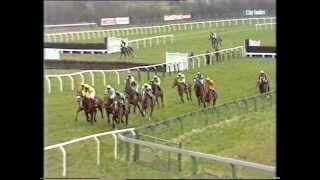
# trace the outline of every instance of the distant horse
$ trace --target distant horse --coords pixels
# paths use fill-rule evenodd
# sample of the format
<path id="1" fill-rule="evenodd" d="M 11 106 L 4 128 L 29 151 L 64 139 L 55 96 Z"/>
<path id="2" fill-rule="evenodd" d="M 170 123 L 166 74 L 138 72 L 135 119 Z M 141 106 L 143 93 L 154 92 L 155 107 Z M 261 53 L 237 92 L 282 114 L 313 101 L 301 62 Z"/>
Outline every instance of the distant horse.
<path id="1" fill-rule="evenodd" d="M 177 83 L 179 82 L 175 79 L 173 83 L 172 89 L 173 88 L 177 86 L 177 90 L 180 97 L 182 103 L 184 103 L 184 101 L 183 94 L 186 93 L 187 100 L 193 101 L 192 100 L 191 94 L 192 88 L 191 84 L 187 83 L 186 84 L 185 86 L 183 83 Z"/>
<path id="2" fill-rule="evenodd" d="M 128 46 L 124 47 L 124 46 L 120 48 L 120 60 L 122 56 L 127 57 L 135 58 L 134 57 L 134 49 L 130 46 Z"/>
<path id="3" fill-rule="evenodd" d="M 113 129 L 115 128 L 115 124 L 116 122 L 117 126 L 121 123 L 123 123 L 123 118 L 125 118 L 125 127 L 127 127 L 128 123 L 129 113 L 128 109 L 126 109 L 121 106 L 120 107 L 120 103 L 116 101 L 115 101 L 111 104 L 112 114 L 112 125 Z"/>
<path id="4" fill-rule="evenodd" d="M 101 114 L 102 119 L 104 118 L 102 108 L 103 110 L 103 102 L 100 98 L 96 97 L 96 99 L 97 103 L 93 102 L 92 99 L 82 96 L 80 92 L 78 92 L 77 100 L 78 106 L 78 108 L 76 112 L 75 120 L 77 123 L 78 118 L 78 114 L 83 110 L 85 112 L 86 118 L 86 119 L 89 123 L 90 120 L 92 124 L 94 119 L 95 123 L 96 121 L 96 116 L 97 108 L 98 108 Z M 89 116 L 90 114 L 90 118 L 89 120 Z"/>
<path id="5" fill-rule="evenodd" d="M 259 80 L 258 83 L 259 90 L 261 94 L 266 93 L 270 91 L 269 81 L 265 78 L 263 78 Z"/>
<path id="6" fill-rule="evenodd" d="M 150 96 L 148 93 L 144 93 L 146 94 L 142 97 L 142 108 L 144 112 L 144 113 L 149 120 L 151 120 L 151 118 L 152 116 L 155 103 L 155 101 L 154 97 Z M 148 110 L 149 108 L 149 113 L 147 112 Z"/>
<path id="7" fill-rule="evenodd" d="M 208 89 L 206 92 L 205 98 L 205 102 L 209 104 L 210 104 L 211 101 L 213 106 L 214 106 L 218 97 L 218 95 L 216 91 L 214 90 Z"/>
<path id="8" fill-rule="evenodd" d="M 155 96 L 155 100 L 157 104 L 158 107 L 160 107 L 159 101 L 158 98 L 160 98 L 161 102 L 161 106 L 164 107 L 164 96 L 162 91 L 158 85 L 153 83 L 151 84 L 153 95 Z"/>
<path id="9" fill-rule="evenodd" d="M 198 80 L 197 79 L 194 85 L 195 94 L 198 100 L 198 104 L 200 107 L 200 103 L 203 103 L 204 108 L 206 107 L 205 98 L 206 93 L 205 90 L 204 84 L 203 84 Z"/>
<path id="10" fill-rule="evenodd" d="M 211 35 L 209 39 L 211 42 L 212 48 L 216 50 L 214 51 L 218 51 L 219 49 L 219 45 L 221 47 L 222 38 L 219 36 L 218 35 L 215 37 Z"/>

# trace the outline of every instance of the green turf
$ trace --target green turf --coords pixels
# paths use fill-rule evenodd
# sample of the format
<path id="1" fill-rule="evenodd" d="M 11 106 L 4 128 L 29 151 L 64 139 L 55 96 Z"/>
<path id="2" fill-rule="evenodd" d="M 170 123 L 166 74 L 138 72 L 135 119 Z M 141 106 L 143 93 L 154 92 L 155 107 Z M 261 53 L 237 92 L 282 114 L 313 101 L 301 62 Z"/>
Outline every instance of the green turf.
<path id="1" fill-rule="evenodd" d="M 68 177 L 103 177 L 103 179 L 123 179 L 127 177 L 135 178 L 150 177 L 158 178 L 191 177 L 191 174 L 177 174 L 174 172 L 164 172 L 156 170 L 158 165 L 153 163 L 154 168 L 152 167 L 147 168 L 133 163 L 126 163 L 122 161 L 114 161 L 112 151 L 112 137 L 108 139 L 104 140 L 102 146 L 102 164 L 99 169 L 95 164 L 95 145 L 94 141 L 72 145 L 67 149 L 68 155 Z M 70 80 L 66 76 L 63 80 L 64 92 L 59 92 L 59 80 L 52 80 L 52 94 L 47 94 L 47 82 L 45 82 L 45 95 L 44 99 L 45 103 L 45 127 L 45 146 L 62 142 L 92 134 L 111 130 L 106 124 L 106 120 L 101 120 L 98 113 L 98 122 L 92 126 L 84 120 L 84 116 L 81 112 L 78 123 L 74 123 L 74 117 L 77 106 L 75 99 L 75 90 L 71 90 Z M 218 85 L 219 98 L 217 104 L 221 104 L 232 100 L 254 95 L 258 93 L 255 84 L 258 73 L 262 68 L 271 78 L 271 88 L 276 90 L 275 83 L 276 76 L 275 67 L 275 60 L 270 61 L 242 58 L 239 58 L 219 64 L 192 70 L 186 73 L 188 82 L 190 82 L 193 74 L 200 71 L 214 79 Z M 210 46 L 208 39 L 209 29 L 204 30 L 200 29 L 186 32 L 179 32 L 175 33 L 177 38 L 174 44 L 168 44 L 150 48 L 141 49 L 137 51 L 136 62 L 153 63 L 157 63 L 164 62 L 165 52 L 187 52 L 194 51 L 196 54 L 205 52 Z M 188 112 L 200 109 L 197 105 L 193 91 L 193 102 L 189 102 L 181 104 L 177 95 L 176 89 L 172 89 L 171 86 L 174 75 L 171 76 L 161 77 L 162 83 L 161 85 L 165 93 L 165 107 L 162 109 L 155 109 L 154 116 L 150 122 L 136 114 L 130 115 L 129 127 L 136 127 L 162 120 Z M 243 27 L 224 28 L 218 28 L 216 32 L 220 32 L 223 38 L 223 48 L 234 47 L 243 44 L 244 38 L 249 38 L 262 41 L 262 44 L 269 45 L 275 45 L 274 31 L 262 31 L 256 32 L 254 26 L 250 27 Z M 220 153 L 225 156 L 236 154 L 250 158 L 262 159 L 271 157 L 272 154 L 257 153 L 252 155 L 244 154 L 248 150 L 252 150 L 256 145 L 253 141 L 252 145 L 244 139 L 253 137 L 249 135 L 242 139 L 238 137 L 243 143 L 247 142 L 248 149 L 241 146 L 231 146 L 233 140 L 228 141 L 224 149 L 215 153 Z M 46 152 L 46 156 L 48 165 L 45 169 L 47 177 L 61 177 L 61 152 L 58 150 Z M 117 61 L 118 54 L 108 56 L 73 56 L 64 56 L 69 59 L 100 61 Z M 122 90 L 124 78 L 127 76 L 126 72 L 120 73 L 121 81 L 121 85 L 117 85 L 115 74 L 106 73 L 106 79 L 107 83 L 112 85 L 118 89 Z M 101 75 L 97 73 L 95 77 L 95 88 L 99 97 L 102 97 L 104 89 Z M 47 70 L 45 74 L 56 74 L 74 72 L 78 70 Z M 209 153 L 214 153 L 206 150 L 211 148 L 211 144 L 206 147 L 199 146 L 199 150 Z M 80 82 L 80 77 L 75 77 L 76 89 Z M 146 82 L 146 74 L 142 74 L 142 80 L 139 84 Z M 85 80 L 90 83 L 90 74 L 85 74 Z M 210 176 L 211 172 L 202 172 L 202 176 Z M 238 131 L 246 132 L 250 130 L 244 128 Z M 130 36 L 129 39 L 141 37 Z M 263 126 L 268 124 L 261 124 L 261 131 Z M 212 148 L 219 145 L 213 144 Z M 230 138 L 234 138 L 231 132 Z M 249 118 L 251 122 L 256 121 Z M 193 143 L 190 148 L 194 148 Z M 145 37 L 150 36 L 154 35 L 145 35 Z"/>
<path id="2" fill-rule="evenodd" d="M 174 42 L 175 43 L 171 44 L 169 39 L 167 39 L 167 44 L 162 44 L 162 41 L 157 47 L 155 39 L 153 42 L 153 47 L 149 47 L 149 42 L 147 42 L 147 47 L 143 49 L 143 43 L 141 43 L 138 50 L 133 44 L 133 47 L 136 52 L 133 62 L 142 63 L 161 63 L 165 62 L 165 52 L 179 52 L 188 53 L 192 51 L 196 54 L 204 53 L 208 50 L 212 51 L 211 45 L 209 39 L 208 41 L 209 32 L 213 31 L 218 33 L 222 38 L 223 40 L 221 49 L 231 48 L 238 46 L 243 46 L 244 41 L 247 37 L 256 40 L 261 40 L 262 45 L 266 45 L 275 46 L 275 30 L 263 30 L 256 32 L 254 26 L 236 26 L 231 28 L 229 27 L 220 28 L 204 29 L 186 31 L 174 32 L 175 38 Z M 128 58 L 124 58 L 120 59 L 118 52 L 114 54 L 106 55 L 92 55 L 64 54 L 62 59 L 68 60 L 91 61 L 99 61 L 106 62 L 110 61 L 114 62 L 121 61 L 133 61 Z M 144 37 L 157 36 L 155 35 L 145 35 L 137 37 L 129 37 L 129 40 Z M 103 39 L 96 39 L 94 40 L 87 40 L 84 42 L 95 42 L 99 41 L 103 42 Z"/>
<path id="3" fill-rule="evenodd" d="M 92 126 L 85 122 L 83 114 L 80 114 L 80 119 L 76 124 L 74 121 L 75 111 L 77 107 L 75 100 L 75 91 L 71 91 L 70 88 L 69 79 L 65 78 L 64 81 L 65 82 L 64 86 L 65 92 L 59 92 L 58 80 L 52 80 L 52 94 L 45 94 L 45 144 L 47 145 L 69 140 L 73 138 L 79 137 L 105 131 L 110 129 L 106 127 L 106 120 L 98 120 L 97 124 Z M 235 99 L 257 94 L 259 92 L 255 87 L 255 83 L 258 72 L 262 69 L 270 75 L 273 90 L 275 83 L 275 65 L 274 61 L 268 62 L 262 62 L 258 60 L 246 59 L 236 59 L 238 60 L 226 61 L 225 63 L 193 70 L 185 74 L 189 83 L 193 75 L 199 70 L 206 75 L 214 79 L 217 83 L 219 94 L 218 104 Z M 190 111 L 198 109 L 195 99 L 192 103 L 188 102 L 182 105 L 179 101 L 176 90 L 171 88 L 171 85 L 174 77 L 173 75 L 162 78 L 162 88 L 164 89 L 165 97 L 165 108 L 160 110 L 155 110 L 152 121 L 158 121 Z M 135 127 L 149 122 L 143 119 L 139 115 L 135 115 L 130 116 L 130 127 Z M 104 89 L 101 76 L 97 75 L 95 80 L 97 96 L 102 97 Z M 126 73 L 123 73 L 121 77 L 121 86 L 117 86 L 113 73 L 107 76 L 107 82 L 121 90 L 123 89 L 123 83 Z M 77 88 L 80 82 L 80 77 L 75 80 L 77 84 L 75 87 Z M 138 82 L 141 84 L 146 81 L 146 75 L 143 76 L 144 81 Z M 89 81 L 89 75 L 86 75 L 86 82 Z"/>

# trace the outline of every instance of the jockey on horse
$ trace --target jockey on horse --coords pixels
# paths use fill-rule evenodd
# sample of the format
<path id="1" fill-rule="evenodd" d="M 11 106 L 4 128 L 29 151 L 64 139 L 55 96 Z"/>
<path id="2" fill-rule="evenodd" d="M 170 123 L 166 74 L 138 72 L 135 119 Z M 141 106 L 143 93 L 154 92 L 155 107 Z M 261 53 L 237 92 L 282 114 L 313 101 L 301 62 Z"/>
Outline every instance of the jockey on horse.
<path id="1" fill-rule="evenodd" d="M 270 81 L 268 77 L 264 71 L 262 70 L 261 70 L 259 75 L 258 78 L 257 82 L 257 86 L 261 85 L 263 83 L 267 83 L 268 84 L 267 89 L 267 91 L 270 91 L 270 87 L 269 83 Z"/>
<path id="2" fill-rule="evenodd" d="M 89 98 L 94 105 L 98 104 L 97 103 L 97 100 L 95 96 L 95 89 L 89 85 L 87 84 L 82 83 L 80 86 L 80 89 L 82 96 Z"/>
<path id="3" fill-rule="evenodd" d="M 216 92 L 215 87 L 216 87 L 216 83 L 211 79 L 209 78 L 211 77 L 207 77 L 205 80 L 205 83 L 204 83 L 206 91 L 209 92 L 207 91 L 212 91 Z"/>
<path id="4" fill-rule="evenodd" d="M 128 109 L 128 103 L 127 99 L 124 94 L 118 91 L 115 92 L 114 102 L 118 102 L 123 108 L 124 111 L 127 111 Z"/>
<path id="5" fill-rule="evenodd" d="M 146 83 L 143 85 L 142 92 L 142 98 L 145 98 L 145 95 L 149 95 L 153 100 L 154 98 L 154 96 L 152 92 L 152 88 L 150 84 Z"/>
<path id="6" fill-rule="evenodd" d="M 111 85 L 107 85 L 106 88 L 104 95 L 109 99 L 113 100 L 115 97 L 115 90 L 112 86 L 111 88 Z"/>
<path id="7" fill-rule="evenodd" d="M 203 85 L 204 83 L 204 77 L 200 72 L 196 72 L 198 73 L 193 77 L 195 78 L 193 78 L 195 83 L 199 82 L 199 83 Z"/>
<path id="8" fill-rule="evenodd" d="M 135 80 L 134 75 L 133 77 L 130 73 L 125 81 L 125 92 L 127 97 L 129 97 L 130 93 L 131 94 L 130 92 L 140 93 L 138 91 L 138 85 Z"/>
<path id="9" fill-rule="evenodd" d="M 160 81 L 161 83 L 160 77 L 159 77 L 156 75 L 154 75 L 153 80 L 150 81 L 151 85 L 152 84 L 158 85 L 157 86 L 160 92 L 161 90 L 162 92 L 160 85 Z"/>
<path id="10" fill-rule="evenodd" d="M 185 75 L 179 72 L 177 76 L 176 77 L 177 82 L 183 84 L 185 88 L 187 87 L 186 82 Z"/>

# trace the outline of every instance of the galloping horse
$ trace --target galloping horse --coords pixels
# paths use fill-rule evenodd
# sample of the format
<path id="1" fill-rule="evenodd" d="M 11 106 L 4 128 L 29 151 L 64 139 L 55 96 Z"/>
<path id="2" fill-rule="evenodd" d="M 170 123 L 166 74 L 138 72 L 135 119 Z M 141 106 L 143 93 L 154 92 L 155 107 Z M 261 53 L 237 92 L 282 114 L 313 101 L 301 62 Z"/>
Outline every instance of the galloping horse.
<path id="1" fill-rule="evenodd" d="M 183 83 L 178 83 L 177 79 L 175 79 L 173 83 L 172 89 L 173 88 L 176 86 L 177 86 L 177 90 L 180 97 L 182 103 L 184 103 L 184 101 L 183 94 L 186 93 L 187 100 L 188 100 L 192 101 L 191 92 L 192 88 L 191 84 L 187 83 L 185 84 L 187 85 L 181 84 Z"/>
<path id="2" fill-rule="evenodd" d="M 206 94 L 204 85 L 198 80 L 196 80 L 194 87 L 196 98 L 197 96 L 198 102 L 199 107 L 201 102 L 202 103 L 203 103 L 204 108 L 206 107 L 205 98 L 205 96 Z"/>
<path id="3" fill-rule="evenodd" d="M 106 112 L 107 120 L 108 125 L 110 125 L 110 114 L 112 114 L 112 108 L 111 106 L 114 101 L 113 100 L 113 99 L 106 98 L 104 102 L 104 107 Z"/>
<path id="4" fill-rule="evenodd" d="M 104 118 L 102 108 L 103 110 L 103 102 L 100 98 L 96 97 L 97 101 L 97 104 L 96 104 L 90 99 L 81 95 L 81 92 L 78 92 L 77 101 L 78 105 L 79 105 L 77 110 L 76 112 L 75 121 L 79 120 L 78 119 L 78 113 L 82 111 L 82 110 L 85 112 L 86 116 L 86 120 L 91 122 L 93 125 L 93 119 L 96 123 L 96 116 L 97 108 L 98 108 L 101 114 L 102 119 Z M 89 113 L 90 115 L 90 121 L 89 118 Z"/>
<path id="5" fill-rule="evenodd" d="M 147 93 L 145 93 L 145 94 L 142 98 L 142 108 L 144 112 L 145 115 L 146 113 L 146 119 L 147 117 L 150 121 L 151 119 L 155 103 L 155 99 Z M 149 113 L 147 112 L 148 108 L 150 112 Z"/>
<path id="6" fill-rule="evenodd" d="M 134 51 L 132 47 L 131 46 L 127 46 L 125 47 L 121 47 L 120 50 L 120 60 L 123 55 L 126 57 L 129 56 L 127 57 L 132 57 L 133 59 L 134 55 Z"/>
<path id="7" fill-rule="evenodd" d="M 120 108 L 120 103 L 116 101 L 114 101 L 111 105 L 112 113 L 113 117 L 112 115 L 112 125 L 113 129 L 115 128 L 115 124 L 116 122 L 118 126 L 120 124 L 118 123 L 123 123 L 123 117 L 125 117 L 125 124 L 126 128 L 128 124 L 129 113 L 128 109 L 126 110 L 121 106 Z"/>
<path id="8" fill-rule="evenodd" d="M 221 37 L 217 35 L 216 37 L 212 36 L 211 35 L 209 39 L 211 42 L 212 48 L 216 50 L 214 51 L 218 51 L 219 49 L 219 45 L 221 47 L 222 38 Z"/>
<path id="9" fill-rule="evenodd" d="M 164 107 L 164 103 L 163 100 L 164 96 L 162 91 L 159 87 L 159 86 L 153 83 L 151 84 L 153 95 L 155 96 L 155 100 L 157 104 L 158 107 L 160 107 L 158 98 L 160 97 L 161 102 L 161 106 Z"/>
<path id="10" fill-rule="evenodd" d="M 214 90 L 208 89 L 205 96 L 205 102 L 209 104 L 210 104 L 211 101 L 213 106 L 214 106 L 218 97 L 218 95 L 216 91 Z"/>
<path id="11" fill-rule="evenodd" d="M 261 94 L 266 93 L 270 91 L 270 88 L 268 80 L 264 78 L 263 78 L 259 80 L 258 83 L 259 90 Z"/>
<path id="12" fill-rule="evenodd" d="M 141 103 L 142 99 L 142 95 L 139 93 L 138 93 L 131 88 L 132 85 L 135 85 L 135 82 L 132 82 L 131 86 L 128 81 L 128 79 L 126 82 L 125 91 L 128 95 L 129 111 L 130 113 L 130 105 L 133 105 L 133 111 L 136 112 L 136 107 L 138 107 L 138 109 L 143 117 L 144 115 L 144 114 L 142 110 Z"/>

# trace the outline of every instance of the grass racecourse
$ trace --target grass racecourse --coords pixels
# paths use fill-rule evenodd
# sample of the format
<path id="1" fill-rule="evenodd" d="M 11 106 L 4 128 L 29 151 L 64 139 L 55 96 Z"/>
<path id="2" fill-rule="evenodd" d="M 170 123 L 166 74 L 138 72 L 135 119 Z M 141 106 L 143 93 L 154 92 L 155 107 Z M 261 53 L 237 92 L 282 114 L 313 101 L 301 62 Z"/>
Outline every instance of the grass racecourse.
<path id="1" fill-rule="evenodd" d="M 179 137 L 167 137 L 173 140 L 182 140 L 187 143 L 182 147 L 197 151 L 219 155 L 271 165 L 275 165 L 275 123 L 275 108 L 268 111 L 250 114 L 232 118 L 230 122 L 220 128 L 211 127 L 200 133 L 195 133 Z M 112 137 L 103 137 L 102 144 L 101 166 L 95 165 L 96 146 L 94 141 L 90 141 L 67 146 L 68 158 L 68 177 L 100 177 L 104 179 L 147 178 L 163 178 L 190 177 L 189 171 L 179 174 L 169 171 L 161 171 L 134 163 L 114 160 L 112 150 L 113 141 Z M 64 82 L 64 92 L 59 92 L 59 85 L 58 80 L 52 80 L 52 94 L 47 94 L 47 81 L 44 88 L 45 94 L 44 99 L 45 103 L 44 132 L 46 146 L 93 134 L 111 130 L 106 123 L 106 119 L 101 119 L 99 113 L 97 123 L 92 125 L 85 121 L 84 113 L 80 113 L 78 123 L 74 122 L 75 113 L 77 106 L 75 99 L 75 91 L 70 90 L 70 81 L 66 78 Z M 262 45 L 275 45 L 275 30 L 255 31 L 255 26 L 238 26 L 230 27 L 194 30 L 190 31 L 174 32 L 175 40 L 173 44 L 169 44 L 137 49 L 135 62 L 154 63 L 163 63 L 165 59 L 165 52 L 188 52 L 193 51 L 195 55 L 210 49 L 210 44 L 208 37 L 210 31 L 217 32 L 223 37 L 222 49 L 243 45 L 244 39 L 249 38 L 262 41 Z M 276 69 L 275 60 L 265 60 L 241 58 L 227 60 L 223 63 L 194 69 L 186 72 L 187 81 L 191 82 L 193 74 L 199 71 L 215 80 L 217 84 L 219 94 L 218 105 L 230 101 L 258 94 L 258 90 L 255 85 L 257 76 L 260 70 L 267 72 L 271 80 L 271 88 L 275 91 Z M 159 121 L 185 113 L 199 109 L 193 92 L 193 101 L 181 104 L 175 89 L 171 88 L 172 82 L 176 75 L 161 77 L 165 96 L 165 107 L 155 110 L 152 120 L 148 121 L 137 114 L 130 114 L 129 127 L 135 127 Z M 45 153 L 45 177 L 61 177 L 62 163 L 60 150 L 53 150 Z M 112 55 L 65 55 L 64 60 L 99 61 L 119 61 L 119 54 Z M 117 85 L 114 74 L 107 74 L 107 83 L 121 90 L 124 88 L 123 83 L 126 73 L 121 73 L 121 86 Z M 95 88 L 98 96 L 102 98 L 104 89 L 102 76 L 97 75 L 95 81 Z M 47 70 L 45 74 L 57 74 L 73 72 L 78 70 Z M 139 84 L 146 82 L 146 74 L 142 74 L 142 80 Z M 222 177 L 224 171 L 216 171 L 215 175 Z M 140 36 L 128 36 L 129 39 L 143 38 Z M 77 88 L 80 82 L 80 77 L 75 78 Z M 103 39 L 96 39 L 89 42 L 103 42 Z M 210 170 L 199 173 L 206 177 L 203 173 L 212 174 Z M 86 82 L 90 81 L 90 76 L 86 75 Z M 144 35 L 146 37 L 155 35 Z"/>

